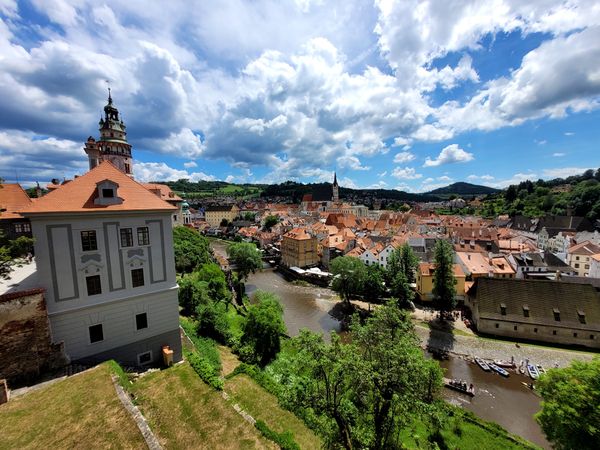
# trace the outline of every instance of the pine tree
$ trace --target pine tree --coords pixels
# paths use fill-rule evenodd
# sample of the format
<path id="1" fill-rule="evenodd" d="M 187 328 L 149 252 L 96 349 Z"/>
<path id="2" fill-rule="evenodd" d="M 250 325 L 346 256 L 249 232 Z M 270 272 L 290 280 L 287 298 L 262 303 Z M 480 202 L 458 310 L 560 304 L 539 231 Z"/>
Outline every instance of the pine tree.
<path id="1" fill-rule="evenodd" d="M 433 275 L 433 292 L 434 300 L 441 311 L 446 312 L 452 311 L 456 305 L 456 290 L 455 286 L 456 282 L 453 271 L 453 248 L 449 242 L 442 240 L 437 240 L 434 250 L 434 259 L 435 267 Z"/>

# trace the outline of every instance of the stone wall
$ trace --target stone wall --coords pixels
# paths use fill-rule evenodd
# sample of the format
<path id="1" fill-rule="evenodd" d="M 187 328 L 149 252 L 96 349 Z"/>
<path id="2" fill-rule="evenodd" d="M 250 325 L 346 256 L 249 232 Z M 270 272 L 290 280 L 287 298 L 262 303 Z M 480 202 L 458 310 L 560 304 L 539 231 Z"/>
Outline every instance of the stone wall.
<path id="1" fill-rule="evenodd" d="M 67 363 L 62 344 L 52 344 L 49 323 L 43 289 L 33 289 L 31 290 L 11 293 L 0 296 L 0 378 L 6 378 L 11 386 L 23 384 L 36 378 L 45 371 L 61 367 Z"/>

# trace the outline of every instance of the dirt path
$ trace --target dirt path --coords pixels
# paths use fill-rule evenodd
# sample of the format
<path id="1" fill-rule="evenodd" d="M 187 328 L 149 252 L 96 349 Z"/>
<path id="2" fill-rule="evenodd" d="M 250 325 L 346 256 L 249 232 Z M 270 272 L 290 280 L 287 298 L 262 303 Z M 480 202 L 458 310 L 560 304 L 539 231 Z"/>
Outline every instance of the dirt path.
<path id="1" fill-rule="evenodd" d="M 220 355 L 222 368 L 221 371 L 222 376 L 226 376 L 233 372 L 240 362 L 236 355 L 233 354 L 229 348 L 218 344 L 217 348 Z"/>

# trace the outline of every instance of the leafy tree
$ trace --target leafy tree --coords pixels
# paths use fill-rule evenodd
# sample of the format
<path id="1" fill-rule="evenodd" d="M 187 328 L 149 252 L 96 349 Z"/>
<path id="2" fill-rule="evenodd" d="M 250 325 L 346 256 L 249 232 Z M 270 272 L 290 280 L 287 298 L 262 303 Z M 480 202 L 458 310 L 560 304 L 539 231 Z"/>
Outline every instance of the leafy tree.
<path id="1" fill-rule="evenodd" d="M 220 223 L 220 227 L 227 227 L 229 225 L 229 221 L 225 218 L 223 218 Z"/>
<path id="2" fill-rule="evenodd" d="M 176 270 L 181 273 L 187 273 L 191 272 L 197 267 L 205 263 L 210 262 L 212 256 L 208 240 L 193 229 L 182 226 L 178 226 L 173 229 L 173 241 Z"/>
<path id="3" fill-rule="evenodd" d="M 254 297 L 257 303 L 251 305 L 248 309 L 248 313 L 242 327 L 243 333 L 241 340 L 242 343 L 251 347 L 255 362 L 263 366 L 269 363 L 277 354 L 280 350 L 281 345 L 280 340 L 282 335 L 286 334 L 286 328 L 283 319 L 283 309 L 276 295 L 268 292 L 261 291 L 257 291 Z"/>
<path id="4" fill-rule="evenodd" d="M 197 273 L 184 276 L 179 281 L 179 289 L 178 293 L 179 303 L 182 309 L 182 314 L 187 315 L 193 315 L 200 305 L 207 304 L 211 302 L 208 284 L 206 281 L 202 281 L 198 278 Z"/>
<path id="5" fill-rule="evenodd" d="M 364 395 L 357 397 L 367 412 L 367 427 L 372 435 L 370 448 L 382 449 L 398 447 L 398 431 L 406 426 L 417 414 L 427 412 L 441 386 L 442 370 L 436 362 L 425 358 L 419 346 L 419 341 L 407 312 L 399 311 L 392 301 L 378 309 L 363 325 L 354 319 L 351 330 L 352 340 L 356 343 L 360 359 L 364 364 L 360 379 L 355 386 Z"/>
<path id="6" fill-rule="evenodd" d="M 0 279 L 8 279 L 10 273 L 13 269 L 15 265 L 19 264 L 18 258 L 25 256 L 27 253 L 32 252 L 34 239 L 24 236 L 22 236 L 14 240 L 5 239 L 1 231 L 0 232 Z"/>
<path id="7" fill-rule="evenodd" d="M 406 243 L 394 250 L 388 259 L 387 266 L 387 273 L 390 284 L 394 278 L 395 279 L 398 273 L 402 272 L 407 281 L 411 283 L 415 281 L 415 273 L 419 260 L 408 243 Z"/>
<path id="8" fill-rule="evenodd" d="M 275 215 L 269 215 L 265 218 L 264 223 L 264 229 L 270 231 L 272 227 L 279 223 L 279 216 Z"/>
<path id="9" fill-rule="evenodd" d="M 534 416 L 540 424 L 548 439 L 556 449 L 600 449 L 600 357 L 595 357 L 591 362 L 573 361 L 569 367 L 561 369 L 552 369 L 540 378 L 537 386 L 543 400 L 541 404 L 542 409 Z"/>
<path id="10" fill-rule="evenodd" d="M 225 344 L 227 343 L 230 336 L 229 325 L 224 309 L 218 304 L 211 302 L 201 304 L 200 303 L 196 309 L 196 315 L 198 323 L 196 331 L 198 335 L 208 337 Z"/>
<path id="11" fill-rule="evenodd" d="M 262 262 L 261 255 L 255 244 L 242 242 L 240 243 L 233 243 L 227 247 L 227 252 L 230 262 L 236 266 L 237 276 L 236 290 L 238 303 L 242 305 L 242 300 L 244 284 L 245 281 L 250 274 L 262 268 Z"/>
<path id="12" fill-rule="evenodd" d="M 517 198 L 517 193 L 516 186 L 514 185 L 510 185 L 506 190 L 504 195 L 507 202 L 511 203 L 512 202 Z"/>
<path id="13" fill-rule="evenodd" d="M 231 293 L 224 273 L 216 263 L 207 263 L 202 265 L 196 273 L 197 280 L 203 281 L 207 283 L 208 293 L 209 296 L 213 302 L 220 302 L 229 303 L 231 299 Z"/>
<path id="14" fill-rule="evenodd" d="M 362 293 L 366 271 L 366 267 L 364 263 L 357 258 L 348 256 L 341 256 L 333 260 L 330 266 L 331 273 L 333 274 L 332 289 L 340 294 L 342 300 L 349 303 L 350 296 Z"/>
<path id="15" fill-rule="evenodd" d="M 385 294 L 384 276 L 384 272 L 381 266 L 374 264 L 375 265 L 366 266 L 364 276 L 362 289 L 364 298 L 369 301 L 377 301 Z"/>
<path id="16" fill-rule="evenodd" d="M 391 280 L 390 287 L 391 294 L 397 301 L 399 307 L 405 307 L 409 306 L 409 302 L 412 302 L 414 298 L 414 292 L 405 276 L 403 272 L 398 272 L 395 277 Z"/>
<path id="17" fill-rule="evenodd" d="M 453 256 L 454 252 L 450 243 L 441 239 L 436 241 L 434 249 L 434 258 L 435 268 L 433 274 L 433 296 L 441 311 L 447 312 L 453 310 L 456 305 L 456 281 L 453 270 Z"/>
<path id="18" fill-rule="evenodd" d="M 301 331 L 300 335 L 291 341 L 297 352 L 289 365 L 290 375 L 282 378 L 288 383 L 285 392 L 286 402 L 302 412 L 305 418 L 315 424 L 326 437 L 326 445 L 330 448 L 401 448 L 400 431 L 407 423 L 434 410 L 434 399 L 441 385 L 441 370 L 436 362 L 425 358 L 418 345 L 418 340 L 407 315 L 391 302 L 377 309 L 362 325 L 355 316 L 351 328 L 351 343 L 343 344 L 338 335 L 332 333 L 330 345 L 323 342 L 322 337 L 306 330 Z"/>

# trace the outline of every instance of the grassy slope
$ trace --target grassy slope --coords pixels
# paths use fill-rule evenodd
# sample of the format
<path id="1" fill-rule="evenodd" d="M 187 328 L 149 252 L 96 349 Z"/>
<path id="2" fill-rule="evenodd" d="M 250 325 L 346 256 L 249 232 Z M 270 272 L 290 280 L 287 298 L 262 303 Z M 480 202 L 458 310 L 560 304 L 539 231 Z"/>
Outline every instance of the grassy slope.
<path id="1" fill-rule="evenodd" d="M 317 449 L 321 447 L 321 440 L 298 418 L 290 412 L 283 409 L 279 406 L 277 398 L 267 392 L 254 381 L 245 374 L 240 374 L 226 381 L 224 390 L 229 393 L 240 406 L 257 420 L 262 420 L 273 430 L 281 433 L 288 430 L 292 432 L 295 440 L 302 449 Z"/>
<path id="2" fill-rule="evenodd" d="M 0 448 L 77 448 L 84 444 L 86 448 L 142 448 L 146 445 L 136 425 L 122 405 L 116 394 L 108 365 L 104 364 L 94 369 L 16 398 L 4 405 L 0 405 Z"/>
<path id="3" fill-rule="evenodd" d="M 187 363 L 183 363 L 169 369 L 147 375 L 134 384 L 133 389 L 138 404 L 160 442 L 165 448 L 236 449 L 275 448 L 274 444 L 261 437 L 259 431 L 240 417 L 228 402 L 223 399 L 220 394 L 204 383 Z"/>

